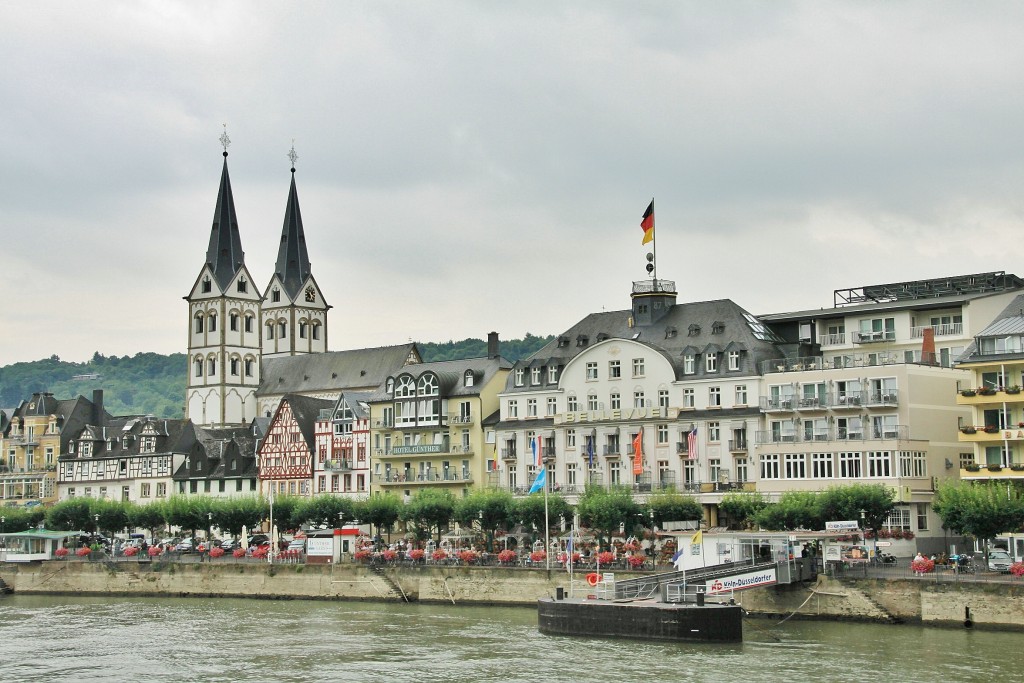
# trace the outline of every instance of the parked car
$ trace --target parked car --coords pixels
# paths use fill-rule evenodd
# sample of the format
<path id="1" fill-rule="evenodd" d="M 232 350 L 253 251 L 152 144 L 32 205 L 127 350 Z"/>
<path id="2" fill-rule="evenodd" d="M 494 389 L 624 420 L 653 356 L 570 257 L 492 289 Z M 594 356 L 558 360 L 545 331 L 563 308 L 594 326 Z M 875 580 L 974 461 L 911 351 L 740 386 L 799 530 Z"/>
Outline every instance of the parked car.
<path id="1" fill-rule="evenodd" d="M 270 545 L 270 540 L 268 536 L 264 534 L 257 534 L 252 537 L 249 542 L 249 547 L 260 547 L 266 545 Z"/>
<path id="2" fill-rule="evenodd" d="M 240 542 L 230 539 L 225 539 L 220 542 L 219 547 L 226 552 L 230 552 L 240 547 Z"/>
<path id="3" fill-rule="evenodd" d="M 988 566 L 989 571 L 1008 573 L 1013 562 L 1011 557 L 1006 551 L 1000 550 L 994 550 L 989 553 Z"/>
<path id="4" fill-rule="evenodd" d="M 193 545 L 191 539 L 184 539 L 174 546 L 174 550 L 180 552 L 191 552 L 193 549 Z"/>

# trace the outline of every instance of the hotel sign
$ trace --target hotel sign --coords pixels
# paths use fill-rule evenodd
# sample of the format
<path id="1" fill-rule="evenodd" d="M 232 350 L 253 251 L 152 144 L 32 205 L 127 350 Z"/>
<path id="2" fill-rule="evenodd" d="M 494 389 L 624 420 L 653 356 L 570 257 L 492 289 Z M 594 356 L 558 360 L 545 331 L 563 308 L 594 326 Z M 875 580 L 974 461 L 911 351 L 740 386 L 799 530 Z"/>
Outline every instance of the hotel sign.
<path id="1" fill-rule="evenodd" d="M 430 444 L 428 445 L 402 446 L 393 447 L 391 450 L 391 455 L 425 454 L 444 453 L 448 451 L 444 444 Z"/>
<path id="2" fill-rule="evenodd" d="M 554 424 L 573 424 L 638 420 L 649 419 L 663 419 L 674 420 L 678 418 L 679 408 L 665 408 L 658 406 L 640 407 L 618 409 L 575 412 L 564 413 L 555 415 Z"/>

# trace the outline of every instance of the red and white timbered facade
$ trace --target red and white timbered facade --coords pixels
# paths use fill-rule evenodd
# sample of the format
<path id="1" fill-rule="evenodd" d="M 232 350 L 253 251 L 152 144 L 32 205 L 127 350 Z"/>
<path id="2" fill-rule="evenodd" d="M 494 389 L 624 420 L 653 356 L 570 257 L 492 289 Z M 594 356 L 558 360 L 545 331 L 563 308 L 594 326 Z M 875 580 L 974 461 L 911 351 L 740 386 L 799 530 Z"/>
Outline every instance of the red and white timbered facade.
<path id="1" fill-rule="evenodd" d="M 321 411 L 315 424 L 316 460 L 314 464 L 313 482 L 315 494 L 329 493 L 357 499 L 366 498 L 369 494 L 369 468 L 368 447 L 370 438 L 368 406 L 353 394 L 341 396 L 334 409 Z"/>
<path id="2" fill-rule="evenodd" d="M 265 494 L 308 496 L 312 494 L 312 483 L 315 441 L 314 437 L 316 421 L 322 410 L 331 411 L 332 402 L 292 395 L 283 398 L 272 419 L 266 435 L 258 450 L 258 476 L 260 493 Z"/>

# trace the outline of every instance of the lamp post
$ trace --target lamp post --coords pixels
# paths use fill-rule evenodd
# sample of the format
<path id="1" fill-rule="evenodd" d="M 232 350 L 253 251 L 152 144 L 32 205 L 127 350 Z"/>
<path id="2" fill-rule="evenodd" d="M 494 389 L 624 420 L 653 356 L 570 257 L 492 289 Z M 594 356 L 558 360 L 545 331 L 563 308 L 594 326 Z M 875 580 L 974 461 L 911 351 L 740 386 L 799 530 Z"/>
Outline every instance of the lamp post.
<path id="1" fill-rule="evenodd" d="M 209 553 L 212 548 L 212 511 L 208 511 L 208 531 L 206 541 L 206 552 Z M 200 558 L 202 561 L 202 554 Z"/>
<path id="2" fill-rule="evenodd" d="M 862 509 L 860 511 L 861 526 L 862 540 L 863 538 L 865 552 L 867 551 L 866 536 L 866 510 Z M 865 576 L 867 572 L 868 561 L 865 561 Z M 868 560 L 871 558 L 867 558 Z"/>
<path id="3" fill-rule="evenodd" d="M 655 530 L 655 513 L 652 507 L 649 512 L 651 533 L 650 546 L 649 546 L 652 563 L 652 571 L 655 567 L 657 559 L 655 541 L 656 537 Z"/>

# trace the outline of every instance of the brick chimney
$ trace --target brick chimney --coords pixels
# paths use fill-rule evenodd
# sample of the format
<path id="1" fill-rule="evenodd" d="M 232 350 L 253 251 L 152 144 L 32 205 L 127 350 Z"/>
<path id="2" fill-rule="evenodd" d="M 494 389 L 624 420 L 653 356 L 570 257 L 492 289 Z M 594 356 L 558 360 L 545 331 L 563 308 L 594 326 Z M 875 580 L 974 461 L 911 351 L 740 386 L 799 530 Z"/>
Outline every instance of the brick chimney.
<path id="1" fill-rule="evenodd" d="M 934 328 L 928 326 L 923 329 L 923 335 L 921 359 L 922 364 L 933 365 L 937 365 L 936 350 L 934 335 Z"/>
<path id="2" fill-rule="evenodd" d="M 499 336 L 497 332 L 493 331 L 488 333 L 487 346 L 487 356 L 491 359 L 497 359 L 500 355 L 500 351 Z"/>

